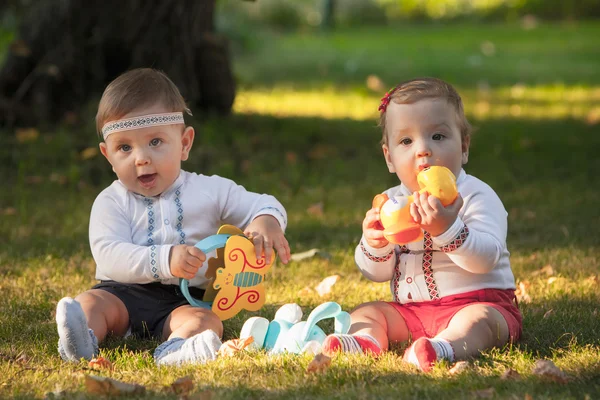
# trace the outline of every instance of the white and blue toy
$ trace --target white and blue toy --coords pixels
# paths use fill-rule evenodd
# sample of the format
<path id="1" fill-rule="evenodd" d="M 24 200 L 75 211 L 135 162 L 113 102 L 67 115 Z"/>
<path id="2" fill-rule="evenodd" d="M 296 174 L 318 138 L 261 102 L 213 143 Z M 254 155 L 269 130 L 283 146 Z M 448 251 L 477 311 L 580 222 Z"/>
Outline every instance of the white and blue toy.
<path id="1" fill-rule="evenodd" d="M 341 306 L 335 302 L 326 302 L 316 307 L 309 315 L 306 321 L 301 321 L 303 314 L 301 308 L 295 303 L 286 304 L 279 308 L 273 321 L 269 322 L 265 317 L 251 317 L 243 325 L 240 334 L 240 339 L 245 339 L 252 336 L 254 340 L 251 347 L 257 349 L 266 349 L 271 355 L 284 352 L 296 353 L 296 354 L 305 352 L 315 354 L 319 353 L 323 342 L 327 335 L 316 325 L 319 321 L 329 318 L 334 318 L 334 334 L 346 334 L 350 327 L 351 319 L 348 313 L 341 310 Z"/>

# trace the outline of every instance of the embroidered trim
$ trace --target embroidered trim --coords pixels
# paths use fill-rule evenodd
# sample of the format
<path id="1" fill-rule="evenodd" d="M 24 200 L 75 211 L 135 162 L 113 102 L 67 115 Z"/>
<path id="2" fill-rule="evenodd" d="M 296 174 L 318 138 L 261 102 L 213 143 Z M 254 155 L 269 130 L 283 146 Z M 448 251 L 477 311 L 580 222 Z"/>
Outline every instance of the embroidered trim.
<path id="1" fill-rule="evenodd" d="M 392 292 L 393 300 L 397 302 L 399 297 L 398 294 L 401 275 L 400 267 L 401 255 L 410 252 L 406 246 L 404 245 L 399 247 L 399 251 L 396 255 L 396 261 L 394 273 L 392 280 Z"/>
<path id="2" fill-rule="evenodd" d="M 362 251 L 366 256 L 368 259 L 374 262 L 384 262 L 389 260 L 394 254 L 394 249 L 390 250 L 391 251 L 387 254 L 383 256 L 378 256 L 372 255 L 369 251 L 368 252 L 364 246 L 362 239 L 360 242 L 360 247 Z"/>
<path id="3" fill-rule="evenodd" d="M 146 203 L 148 219 L 148 224 L 147 243 L 150 248 L 150 261 L 152 274 L 154 279 L 159 279 L 157 263 L 156 256 L 156 245 L 154 245 L 153 233 L 154 229 L 154 217 L 153 204 L 152 199 L 144 198 L 144 202 Z"/>
<path id="4" fill-rule="evenodd" d="M 423 255 L 422 268 L 424 273 L 425 281 L 431 300 L 436 300 L 440 298 L 438 288 L 435 280 L 433 274 L 432 266 L 433 250 L 433 242 L 430 233 L 424 230 L 424 249 L 425 251 Z"/>
<path id="5" fill-rule="evenodd" d="M 109 135 L 116 132 L 142 128 L 153 126 L 157 126 L 175 124 L 184 124 L 183 112 L 176 112 L 172 113 L 152 114 L 108 122 L 102 128 L 102 134 L 105 141 Z"/>
<path id="6" fill-rule="evenodd" d="M 179 189 L 175 192 L 176 196 L 175 199 L 175 203 L 178 208 L 177 210 L 178 214 L 177 220 L 178 220 L 176 227 L 180 237 L 180 239 L 179 243 L 181 244 L 185 244 L 185 239 L 186 235 L 182 228 L 183 214 L 182 204 L 180 199 L 179 197 L 181 193 Z"/>
<path id="7" fill-rule="evenodd" d="M 467 226 L 463 224 L 463 227 L 459 233 L 452 242 L 440 248 L 441 252 L 451 252 L 461 247 L 464 243 L 469 235 L 469 230 Z"/>
<path id="8" fill-rule="evenodd" d="M 268 207 L 264 207 L 258 210 L 256 214 L 258 216 L 259 213 L 264 210 L 273 210 L 280 215 L 283 220 L 285 225 L 287 226 L 287 220 L 284 215 L 278 208 L 270 206 L 266 206 Z"/>

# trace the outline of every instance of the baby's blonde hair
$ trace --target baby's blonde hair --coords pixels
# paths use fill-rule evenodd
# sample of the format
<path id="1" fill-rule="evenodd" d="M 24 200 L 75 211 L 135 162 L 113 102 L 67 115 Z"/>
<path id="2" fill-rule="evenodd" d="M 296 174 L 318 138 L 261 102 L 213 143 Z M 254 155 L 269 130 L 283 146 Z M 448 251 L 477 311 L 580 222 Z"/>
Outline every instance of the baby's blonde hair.
<path id="1" fill-rule="evenodd" d="M 140 68 L 128 71 L 117 77 L 106 87 L 99 104 L 96 116 L 96 128 L 100 137 L 102 128 L 106 122 L 117 120 L 133 111 L 159 104 L 165 108 L 165 112 L 182 112 L 192 115 L 176 85 L 161 71 L 150 68 Z"/>
<path id="2" fill-rule="evenodd" d="M 444 81 L 436 78 L 418 78 L 403 82 L 389 91 L 389 102 L 393 102 L 399 104 L 413 104 L 423 99 L 436 98 L 444 99 L 455 108 L 457 116 L 457 123 L 461 133 L 461 138 L 463 143 L 471 136 L 472 128 L 465 115 L 462 100 L 459 94 L 451 85 Z M 386 119 L 387 105 L 390 103 L 385 103 L 383 98 L 381 108 L 383 108 L 379 119 L 379 125 L 383 131 L 382 144 L 387 144 Z"/>

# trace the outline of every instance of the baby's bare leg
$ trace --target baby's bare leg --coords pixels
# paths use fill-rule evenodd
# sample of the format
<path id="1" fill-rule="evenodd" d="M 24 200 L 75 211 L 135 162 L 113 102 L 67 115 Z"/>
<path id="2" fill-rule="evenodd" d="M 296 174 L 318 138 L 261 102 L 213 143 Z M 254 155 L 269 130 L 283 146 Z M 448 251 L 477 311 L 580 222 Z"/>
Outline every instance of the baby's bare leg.
<path id="1" fill-rule="evenodd" d="M 169 339 L 155 349 L 154 356 L 157 365 L 179 365 L 187 363 L 203 363 L 216 358 L 216 354 L 221 344 L 220 338 L 223 332 L 223 325 L 219 318 L 210 310 L 187 305 L 176 308 L 168 317 L 163 328 L 163 339 Z"/>
<path id="2" fill-rule="evenodd" d="M 385 302 L 370 302 L 359 306 L 351 312 L 351 316 L 352 322 L 349 333 L 359 335 L 368 335 L 376 339 L 383 350 L 388 350 L 390 342 L 403 342 L 408 340 L 409 336 L 409 331 L 406 322 L 399 312 L 391 305 Z"/>
<path id="3" fill-rule="evenodd" d="M 197 307 L 193 307 L 189 305 L 185 305 L 177 308 L 170 314 L 165 323 L 163 330 L 163 340 L 170 339 L 175 337 L 184 338 L 188 338 L 206 330 L 212 330 L 221 338 L 223 331 L 223 325 L 220 319 L 211 310 Z"/>
<path id="4" fill-rule="evenodd" d="M 99 342 L 103 341 L 109 332 L 118 336 L 124 336 L 129 328 L 129 315 L 127 309 L 122 301 L 113 294 L 101 289 L 92 289 L 77 296 L 76 299 L 81 305 L 87 320 L 89 328 L 93 330 Z"/>
<path id="5" fill-rule="evenodd" d="M 475 304 L 466 307 L 457 312 L 450 322 L 447 328 L 438 334 L 436 337 L 445 339 L 451 343 L 455 353 L 455 358 L 459 360 L 478 355 L 481 351 L 495 347 L 500 347 L 509 341 L 509 331 L 507 322 L 500 312 L 492 306 L 481 304 Z"/>

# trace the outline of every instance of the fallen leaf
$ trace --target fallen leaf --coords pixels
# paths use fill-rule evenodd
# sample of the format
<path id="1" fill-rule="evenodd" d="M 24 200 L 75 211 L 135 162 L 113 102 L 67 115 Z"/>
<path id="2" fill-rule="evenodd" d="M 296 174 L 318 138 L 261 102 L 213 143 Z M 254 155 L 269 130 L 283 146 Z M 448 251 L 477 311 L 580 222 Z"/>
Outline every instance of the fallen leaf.
<path id="1" fill-rule="evenodd" d="M 94 358 L 88 362 L 88 367 L 98 370 L 105 369 L 112 370 L 113 368 L 113 364 L 108 360 L 103 357 L 97 357 L 99 358 Z"/>
<path id="2" fill-rule="evenodd" d="M 537 375 L 558 383 L 567 383 L 568 379 L 567 375 L 561 370 L 550 360 L 537 360 L 534 365 L 532 372 L 535 375 Z"/>
<path id="3" fill-rule="evenodd" d="M 375 92 L 380 93 L 386 90 L 386 88 L 382 80 L 376 75 L 371 74 L 367 77 L 366 84 L 367 88 Z"/>
<path id="4" fill-rule="evenodd" d="M 305 287 L 299 291 L 298 291 L 297 295 L 301 297 L 307 296 L 311 294 L 313 291 L 309 286 Z"/>
<path id="5" fill-rule="evenodd" d="M 1 214 L 6 215 L 16 215 L 17 211 L 16 208 L 12 207 L 8 207 L 1 210 Z"/>
<path id="6" fill-rule="evenodd" d="M 218 351 L 218 356 L 223 357 L 230 357 L 243 350 L 251 344 L 253 343 L 254 339 L 251 335 L 249 337 L 242 339 L 234 339 L 224 342 L 221 346 Z"/>
<path id="7" fill-rule="evenodd" d="M 516 370 L 509 368 L 505 370 L 501 376 L 501 380 L 516 380 L 520 378 L 520 375 Z"/>
<path id="8" fill-rule="evenodd" d="M 466 361 L 458 361 L 449 371 L 450 375 L 455 375 L 460 373 L 468 369 L 470 364 Z"/>
<path id="9" fill-rule="evenodd" d="M 323 216 L 324 214 L 324 206 L 323 202 L 319 202 L 310 206 L 307 210 L 307 211 L 310 215 L 317 216 Z"/>
<path id="10" fill-rule="evenodd" d="M 173 392 L 177 394 L 186 394 L 193 390 L 194 386 L 193 380 L 191 376 L 186 376 L 176 380 L 172 383 L 170 387 Z"/>
<path id="11" fill-rule="evenodd" d="M 319 372 L 323 372 L 329 368 L 331 363 L 331 358 L 319 352 L 312 360 L 307 367 L 307 372 L 312 373 Z"/>
<path id="12" fill-rule="evenodd" d="M 545 319 L 553 315 L 554 314 L 554 310 L 553 309 L 549 309 L 551 310 L 546 311 L 543 316 L 543 319 Z"/>
<path id="13" fill-rule="evenodd" d="M 293 165 L 297 164 L 297 157 L 298 159 L 297 153 L 291 151 L 287 151 L 285 154 L 285 158 L 287 163 Z"/>
<path id="14" fill-rule="evenodd" d="M 292 254 L 290 258 L 293 261 L 299 262 L 300 261 L 314 257 L 318 255 L 323 258 L 328 259 L 331 257 L 329 253 L 324 252 L 319 249 L 315 248 L 314 248 L 307 251 L 299 253 Z"/>
<path id="15" fill-rule="evenodd" d="M 98 148 L 94 147 L 89 147 L 80 152 L 80 156 L 82 160 L 86 160 L 94 158 L 97 154 L 98 156 Z"/>
<path id="16" fill-rule="evenodd" d="M 527 281 L 523 281 L 519 282 L 517 290 L 515 292 L 516 298 L 517 296 L 518 301 L 525 303 L 529 303 L 531 302 L 531 298 L 527 292 L 527 290 L 530 286 L 530 283 Z"/>
<path id="17" fill-rule="evenodd" d="M 531 274 L 532 276 L 536 276 L 543 275 L 550 276 L 554 275 L 554 271 L 552 266 L 550 265 L 545 265 L 545 266 L 536 271 Z"/>
<path id="18" fill-rule="evenodd" d="M 489 388 L 480 390 L 473 392 L 473 395 L 478 398 L 490 398 L 494 397 L 495 393 L 495 389 L 492 387 Z"/>
<path id="19" fill-rule="evenodd" d="M 597 275 L 592 275 L 585 279 L 586 284 L 587 283 L 593 285 L 598 285 L 599 281 L 599 279 Z"/>
<path id="20" fill-rule="evenodd" d="M 524 397 L 524 400 L 533 400 L 533 398 L 530 394 L 526 393 Z"/>
<path id="21" fill-rule="evenodd" d="M 50 176 L 49 178 L 51 182 L 59 183 L 61 185 L 65 185 L 67 182 L 67 177 L 64 175 L 59 174 L 55 172 L 53 172 Z"/>
<path id="22" fill-rule="evenodd" d="M 341 277 L 338 275 L 332 275 L 322 280 L 315 288 L 318 294 L 322 297 L 331 292 L 332 288 L 339 279 Z"/>
<path id="23" fill-rule="evenodd" d="M 39 132 L 37 129 L 33 128 L 20 128 L 22 129 L 17 129 L 15 133 L 16 138 L 19 143 L 33 142 L 34 141 L 39 137 Z"/>
<path id="24" fill-rule="evenodd" d="M 87 392 L 91 394 L 108 395 L 124 395 L 145 393 L 145 387 L 141 385 L 126 383 L 109 378 L 92 375 L 85 375 L 85 384 Z"/>

